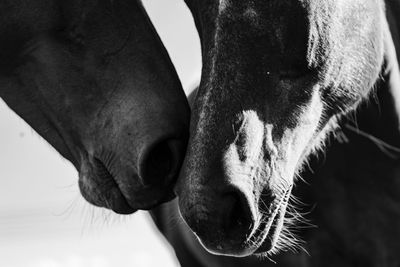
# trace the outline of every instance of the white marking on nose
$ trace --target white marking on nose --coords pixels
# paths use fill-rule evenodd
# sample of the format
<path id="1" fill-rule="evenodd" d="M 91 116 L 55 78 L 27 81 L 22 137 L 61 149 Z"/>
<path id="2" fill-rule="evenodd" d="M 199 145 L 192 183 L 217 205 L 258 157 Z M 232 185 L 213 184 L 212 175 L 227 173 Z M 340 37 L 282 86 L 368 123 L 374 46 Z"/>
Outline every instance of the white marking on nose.
<path id="1" fill-rule="evenodd" d="M 229 147 L 225 154 L 225 162 L 227 167 L 228 165 L 230 170 L 234 170 L 238 173 L 244 173 L 249 172 L 251 168 L 253 173 L 257 169 L 252 167 L 258 166 L 256 165 L 263 149 L 264 128 L 264 124 L 259 118 L 255 111 L 244 111 L 242 114 L 242 123 L 240 129 L 235 133 L 236 137 Z M 245 156 L 241 159 L 239 155 Z M 235 176 L 234 171 L 231 176 Z"/>
<path id="2" fill-rule="evenodd" d="M 278 152 L 276 147 L 274 143 L 273 142 L 272 134 L 273 126 L 272 124 L 266 124 L 264 129 L 265 133 L 265 140 L 264 144 L 266 152 L 265 150 L 265 152 L 269 154 L 271 158 L 277 156 Z"/>
<path id="3" fill-rule="evenodd" d="M 244 11 L 243 16 L 246 18 L 254 21 L 256 20 L 258 16 L 258 12 L 252 7 L 249 7 Z"/>
<path id="4" fill-rule="evenodd" d="M 225 10 L 229 3 L 229 0 L 219 0 L 219 13 L 220 13 Z"/>
<path id="5" fill-rule="evenodd" d="M 271 158 L 275 158 L 278 150 L 272 140 L 272 124 L 266 124 L 261 120 L 256 112 L 252 110 L 242 111 L 242 123 L 239 129 L 236 133 L 236 138 L 229 146 L 224 155 L 224 168 L 231 182 L 241 188 L 246 188 L 250 193 L 254 189 L 253 178 L 257 176 L 264 168 L 264 162 L 262 156 L 266 153 L 271 153 Z M 239 157 L 242 152 L 245 157 Z M 267 164 L 271 164 L 269 161 Z"/>
<path id="6" fill-rule="evenodd" d="M 263 124 L 256 113 L 257 112 L 251 111 L 243 111 L 243 124 L 240 131 L 243 131 L 246 138 L 244 146 L 246 156 L 252 163 L 259 157 L 262 147 L 263 135 L 264 131 L 263 128 Z M 237 133 L 238 135 L 241 133 Z"/>

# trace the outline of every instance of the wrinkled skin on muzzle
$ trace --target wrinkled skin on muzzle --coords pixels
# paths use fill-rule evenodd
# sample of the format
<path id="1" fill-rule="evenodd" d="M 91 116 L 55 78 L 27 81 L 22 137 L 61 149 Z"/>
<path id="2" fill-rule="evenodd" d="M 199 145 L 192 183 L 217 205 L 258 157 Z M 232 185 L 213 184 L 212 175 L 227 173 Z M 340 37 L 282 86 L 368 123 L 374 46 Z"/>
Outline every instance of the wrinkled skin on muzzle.
<path id="1" fill-rule="evenodd" d="M 139 209 L 148 209 L 173 197 L 172 189 L 181 165 L 186 147 L 189 116 L 188 104 L 174 68 L 140 1 L 109 1 L 101 0 L 79 1 L 61 1 L 55 0 L 33 1 L 2 1 L 0 5 L 0 97 L 66 158 L 71 161 L 79 172 L 79 184 L 82 195 L 92 204 L 111 209 L 118 213 L 131 213 Z"/>
<path id="2" fill-rule="evenodd" d="M 336 117 L 353 108 L 366 96 L 377 79 L 382 66 L 384 45 L 382 16 L 383 8 L 377 1 L 334 1 L 258 0 L 252 1 L 218 0 L 186 0 L 193 15 L 201 38 L 203 59 L 203 66 L 201 83 L 193 104 L 188 150 L 177 186 L 180 210 L 184 219 L 206 249 L 215 254 L 242 256 L 275 252 L 289 241 L 284 235 L 285 214 L 295 179 L 308 155 L 320 146 L 327 132 L 333 129 Z"/>

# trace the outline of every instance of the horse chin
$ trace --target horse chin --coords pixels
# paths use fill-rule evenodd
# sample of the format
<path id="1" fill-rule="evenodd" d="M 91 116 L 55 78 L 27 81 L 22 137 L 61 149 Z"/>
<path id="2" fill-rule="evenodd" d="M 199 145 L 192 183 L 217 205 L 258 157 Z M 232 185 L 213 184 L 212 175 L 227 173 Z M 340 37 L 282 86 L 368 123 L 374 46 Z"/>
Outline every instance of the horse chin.
<path id="1" fill-rule="evenodd" d="M 84 168 L 80 171 L 79 178 L 79 185 L 80 191 L 84 199 L 95 206 L 110 209 L 119 214 L 130 214 L 136 212 L 138 209 L 131 206 L 126 199 L 112 175 L 101 161 L 95 158 L 92 169 Z"/>
<path id="2" fill-rule="evenodd" d="M 107 187 L 100 187 L 88 181 L 89 179 L 84 176 L 80 175 L 79 184 L 80 191 L 85 200 L 95 206 L 110 209 L 119 214 L 130 214 L 136 212 L 137 210 L 129 205 L 129 204 L 118 187 L 111 185 Z"/>

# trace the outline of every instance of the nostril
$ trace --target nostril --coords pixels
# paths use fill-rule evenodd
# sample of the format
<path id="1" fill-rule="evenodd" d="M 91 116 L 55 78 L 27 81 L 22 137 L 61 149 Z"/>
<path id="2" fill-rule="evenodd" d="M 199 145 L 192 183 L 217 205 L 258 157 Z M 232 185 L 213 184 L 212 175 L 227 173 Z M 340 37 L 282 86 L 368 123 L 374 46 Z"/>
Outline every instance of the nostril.
<path id="1" fill-rule="evenodd" d="M 144 185 L 168 185 L 172 183 L 175 179 L 178 174 L 183 159 L 184 153 L 184 146 L 183 142 L 177 139 L 169 139 L 158 143 L 150 148 L 146 155 L 141 159 L 139 170 L 140 176 Z"/>
<path id="2" fill-rule="evenodd" d="M 240 192 L 233 192 L 226 194 L 224 198 L 225 206 L 224 208 L 226 213 L 225 212 L 224 221 L 225 219 L 224 227 L 227 234 L 232 237 L 247 236 L 251 231 L 253 227 L 254 223 L 254 219 L 251 211 L 250 204 L 244 195 Z"/>

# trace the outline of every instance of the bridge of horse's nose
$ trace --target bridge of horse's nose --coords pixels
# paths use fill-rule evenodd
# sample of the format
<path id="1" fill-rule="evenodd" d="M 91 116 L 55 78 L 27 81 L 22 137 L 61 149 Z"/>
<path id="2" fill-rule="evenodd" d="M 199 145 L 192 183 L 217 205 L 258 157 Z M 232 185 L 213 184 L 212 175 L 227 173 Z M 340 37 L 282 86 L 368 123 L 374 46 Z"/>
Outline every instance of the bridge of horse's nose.
<path id="1" fill-rule="evenodd" d="M 144 152 L 142 154 L 139 159 L 139 175 L 144 185 L 154 186 L 161 185 L 165 186 L 172 185 L 178 174 L 184 157 L 186 142 L 182 139 L 171 138 L 169 139 L 161 139 L 145 144 Z"/>

